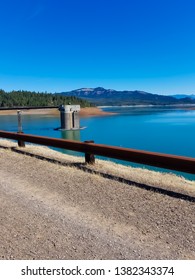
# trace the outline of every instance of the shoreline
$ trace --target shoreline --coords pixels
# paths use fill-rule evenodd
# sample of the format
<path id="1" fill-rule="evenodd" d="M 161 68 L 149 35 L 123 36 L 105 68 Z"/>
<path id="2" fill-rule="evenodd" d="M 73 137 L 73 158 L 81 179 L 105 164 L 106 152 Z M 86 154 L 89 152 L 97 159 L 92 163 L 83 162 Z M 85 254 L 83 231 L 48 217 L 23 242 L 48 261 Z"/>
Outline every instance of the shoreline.
<path id="1" fill-rule="evenodd" d="M 94 107 L 87 107 L 85 108 L 81 108 L 80 115 L 82 117 L 101 116 L 111 115 L 115 115 L 117 113 L 105 112 L 100 108 Z M 52 115 L 52 116 L 56 115 L 56 116 L 61 114 L 57 108 L 52 109 L 48 109 L 48 108 L 46 109 L 27 109 L 21 110 L 23 115 Z M 17 114 L 17 110 L 0 110 L 0 115 L 15 115 Z"/>
<path id="2" fill-rule="evenodd" d="M 157 107 L 160 105 L 127 105 L 111 106 L 107 105 L 109 106 L 105 106 L 89 107 L 81 108 L 80 112 L 80 116 L 81 118 L 90 117 L 97 117 L 113 115 L 117 115 L 119 113 L 112 112 L 107 112 L 102 110 L 105 108 L 119 108 L 117 107 L 124 108 L 132 108 L 151 107 Z M 59 110 L 56 108 L 47 108 L 43 109 L 21 109 L 23 115 L 42 115 L 55 116 L 60 115 Z M 3 115 L 17 115 L 17 109 L 13 109 L 9 110 L 0 109 L 0 116 Z M 188 105 L 181 105 L 183 106 L 178 106 L 178 108 L 185 110 L 195 110 L 195 107 Z M 166 108 L 170 107 L 166 105 L 165 108 Z"/>
<path id="3" fill-rule="evenodd" d="M 147 105 L 108 105 L 96 106 L 101 109 L 106 108 L 145 108 L 143 107 L 151 108 L 149 107 L 153 108 L 158 107 L 171 108 L 169 107 L 184 109 L 195 110 L 195 105 L 193 104 L 178 104 L 162 105 L 154 105 L 151 104 Z"/>

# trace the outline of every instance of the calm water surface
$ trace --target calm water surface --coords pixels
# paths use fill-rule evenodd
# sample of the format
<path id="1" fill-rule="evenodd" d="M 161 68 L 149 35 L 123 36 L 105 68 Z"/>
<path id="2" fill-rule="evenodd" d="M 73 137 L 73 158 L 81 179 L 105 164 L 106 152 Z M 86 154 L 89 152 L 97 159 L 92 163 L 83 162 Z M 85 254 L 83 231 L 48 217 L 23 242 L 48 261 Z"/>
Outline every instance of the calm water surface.
<path id="1" fill-rule="evenodd" d="M 23 129 L 24 133 L 59 138 L 72 139 L 81 141 L 90 140 L 94 140 L 95 143 L 113 145 L 150 151 L 159 152 L 192 157 L 195 157 L 195 147 L 194 143 L 195 137 L 195 111 L 192 110 L 160 107 L 112 107 L 103 109 L 107 111 L 119 113 L 115 115 L 85 118 L 81 118 L 81 126 L 86 128 L 79 131 L 57 131 L 53 129 L 60 126 L 60 117 L 43 115 L 23 115 Z M 17 116 L 0 116 L 0 129 L 8 131 L 17 131 Z M 186 178 L 195 179 L 195 176 L 182 173 Z M 73 152 L 69 152 L 67 153 L 76 154 Z M 137 166 L 136 164 L 132 164 L 130 165 Z"/>

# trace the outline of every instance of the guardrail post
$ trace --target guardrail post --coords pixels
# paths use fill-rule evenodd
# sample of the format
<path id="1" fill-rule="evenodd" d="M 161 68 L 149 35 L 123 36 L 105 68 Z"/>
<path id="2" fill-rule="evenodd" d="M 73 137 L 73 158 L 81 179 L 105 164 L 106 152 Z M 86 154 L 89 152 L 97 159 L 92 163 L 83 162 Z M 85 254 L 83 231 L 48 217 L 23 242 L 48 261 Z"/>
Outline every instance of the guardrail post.
<path id="1" fill-rule="evenodd" d="M 23 133 L 22 128 L 22 122 L 21 111 L 19 110 L 17 110 L 18 122 L 18 132 L 16 132 L 20 134 Z M 21 140 L 18 140 L 18 146 L 21 147 L 25 147 L 25 142 Z"/>
<path id="2" fill-rule="evenodd" d="M 89 153 L 85 153 L 85 163 L 90 164 L 95 164 L 95 158 L 94 154 Z M 84 143 L 94 143 L 94 141 L 92 140 L 88 141 L 84 141 Z"/>

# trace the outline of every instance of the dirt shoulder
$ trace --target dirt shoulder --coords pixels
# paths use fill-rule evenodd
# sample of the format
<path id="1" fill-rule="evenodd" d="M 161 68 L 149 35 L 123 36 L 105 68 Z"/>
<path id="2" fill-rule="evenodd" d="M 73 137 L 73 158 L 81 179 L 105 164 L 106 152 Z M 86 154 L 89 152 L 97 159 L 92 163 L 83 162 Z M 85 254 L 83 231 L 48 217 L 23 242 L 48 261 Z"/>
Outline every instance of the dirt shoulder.
<path id="1" fill-rule="evenodd" d="M 169 174 L 165 175 L 156 172 L 126 167 L 98 160 L 96 165 L 92 167 L 83 164 L 83 158 L 71 157 L 41 146 L 28 146 L 25 150 L 17 149 L 15 143 L 8 141 L 0 140 L 0 234 L 0 259 L 195 259 L 195 219 L 194 215 L 195 207 L 194 201 L 186 198 L 194 197 L 195 182 L 188 181 L 183 178 Z M 179 193 L 183 196 L 173 197 L 170 193 Z M 159 192 L 158 188 L 172 192 L 165 193 Z M 144 186 L 154 187 L 148 190 Z M 123 183 L 119 178 L 125 178 Z"/>

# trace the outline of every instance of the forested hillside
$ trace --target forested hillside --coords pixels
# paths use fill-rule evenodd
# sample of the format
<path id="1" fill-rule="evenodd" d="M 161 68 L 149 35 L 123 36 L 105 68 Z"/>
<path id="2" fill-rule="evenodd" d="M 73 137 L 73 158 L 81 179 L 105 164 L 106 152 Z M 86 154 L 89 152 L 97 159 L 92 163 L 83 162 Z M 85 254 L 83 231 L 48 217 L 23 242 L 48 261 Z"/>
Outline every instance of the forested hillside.
<path id="1" fill-rule="evenodd" d="M 184 96 L 184 98 L 177 99 L 172 96 L 160 95 L 137 90 L 131 91 L 127 90 L 121 91 L 111 89 L 107 89 L 100 87 L 95 88 L 83 88 L 66 92 L 59 93 L 60 95 L 67 96 L 75 96 L 79 98 L 82 98 L 96 105 L 108 105 L 112 106 L 121 105 L 169 105 L 190 104 L 195 104 L 195 100 L 190 96 Z"/>
<path id="2" fill-rule="evenodd" d="M 67 96 L 69 97 L 46 93 L 39 93 L 27 91 L 19 91 L 5 92 L 4 90 L 0 90 L 0 107 L 8 107 L 27 106 L 31 107 L 40 106 L 58 106 L 62 104 L 80 104 L 81 107 L 90 107 L 91 105 L 89 102 L 83 99 L 78 98 L 74 96 Z"/>

